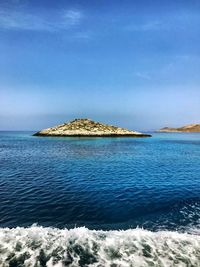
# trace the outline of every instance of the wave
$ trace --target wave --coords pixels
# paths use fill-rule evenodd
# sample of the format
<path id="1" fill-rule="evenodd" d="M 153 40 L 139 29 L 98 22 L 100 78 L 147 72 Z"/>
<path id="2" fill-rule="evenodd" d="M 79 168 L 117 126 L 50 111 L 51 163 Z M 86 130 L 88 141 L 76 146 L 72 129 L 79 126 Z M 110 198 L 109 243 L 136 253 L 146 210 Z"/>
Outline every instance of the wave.
<path id="1" fill-rule="evenodd" d="M 192 234 L 166 231 L 153 232 L 141 229 L 134 229 L 115 231 L 90 230 L 84 227 L 71 229 L 58 229 L 49 227 L 47 228 L 40 226 L 32 226 L 28 228 L 19 227 L 11 229 L 9 228 L 0 228 L 0 266 L 5 267 L 23 266 L 30 267 L 42 267 L 83 266 L 96 266 L 94 267 L 110 266 L 114 267 L 121 266 L 135 266 L 139 267 L 152 266 L 200 266 L 200 236 Z"/>

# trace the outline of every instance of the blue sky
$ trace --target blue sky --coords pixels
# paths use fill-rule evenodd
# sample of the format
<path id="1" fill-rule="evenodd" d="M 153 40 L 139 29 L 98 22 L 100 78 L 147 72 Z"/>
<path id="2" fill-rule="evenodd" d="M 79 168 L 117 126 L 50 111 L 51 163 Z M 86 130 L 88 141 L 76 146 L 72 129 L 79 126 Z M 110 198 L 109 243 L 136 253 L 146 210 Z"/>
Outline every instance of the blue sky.
<path id="1" fill-rule="evenodd" d="M 138 130 L 151 130 L 166 126 L 179 126 L 190 123 L 199 123 L 200 111 L 200 1 L 191 0 L 183 1 L 172 0 L 166 1 L 149 0 L 127 1 L 90 0 L 74 1 L 61 0 L 57 1 L 49 0 L 14 0 L 6 1 L 0 0 L 0 130 L 37 130 L 79 117 L 87 117 L 92 119 Z"/>

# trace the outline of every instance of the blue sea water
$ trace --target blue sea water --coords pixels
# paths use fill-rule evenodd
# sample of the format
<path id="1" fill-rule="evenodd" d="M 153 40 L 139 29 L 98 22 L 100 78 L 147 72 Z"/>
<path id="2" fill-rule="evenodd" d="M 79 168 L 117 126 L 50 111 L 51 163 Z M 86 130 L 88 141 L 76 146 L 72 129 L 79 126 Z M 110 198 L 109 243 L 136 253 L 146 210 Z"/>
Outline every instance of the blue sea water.
<path id="1" fill-rule="evenodd" d="M 200 266 L 200 133 L 153 133 L 153 138 L 87 138 L 33 137 L 31 132 L 0 132 L 0 266 L 122 266 Z"/>

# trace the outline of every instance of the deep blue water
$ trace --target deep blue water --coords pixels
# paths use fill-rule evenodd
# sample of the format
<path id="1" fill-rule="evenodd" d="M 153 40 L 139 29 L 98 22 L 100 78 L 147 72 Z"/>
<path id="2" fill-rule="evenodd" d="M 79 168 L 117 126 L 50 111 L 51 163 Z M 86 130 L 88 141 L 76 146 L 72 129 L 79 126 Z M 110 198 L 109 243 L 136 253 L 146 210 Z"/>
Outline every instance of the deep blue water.
<path id="1" fill-rule="evenodd" d="M 200 266 L 200 134 L 175 134 L 155 133 L 152 138 L 63 138 L 33 137 L 31 132 L 0 132 L 0 266 L 9 267 L 127 267 L 148 267 L 153 266 L 166 267 L 195 267 Z"/>
<path id="2" fill-rule="evenodd" d="M 50 226 L 62 228 L 66 227 L 71 228 L 75 226 L 85 226 L 91 229 L 124 229 L 140 227 L 151 230 L 158 230 L 162 229 L 186 231 L 190 228 L 198 228 L 200 224 L 200 134 L 167 133 L 153 133 L 153 138 L 67 138 L 33 137 L 31 132 L 0 132 L 0 227 L 30 226 L 34 223 L 44 226 Z"/>

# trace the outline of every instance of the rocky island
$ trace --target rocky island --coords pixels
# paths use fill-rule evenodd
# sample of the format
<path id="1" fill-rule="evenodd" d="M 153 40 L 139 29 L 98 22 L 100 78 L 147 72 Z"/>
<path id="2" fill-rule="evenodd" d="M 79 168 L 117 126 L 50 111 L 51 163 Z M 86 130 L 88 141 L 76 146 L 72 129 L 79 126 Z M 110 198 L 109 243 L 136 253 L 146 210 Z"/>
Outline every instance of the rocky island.
<path id="1" fill-rule="evenodd" d="M 54 137 L 52 136 L 59 137 L 57 136 L 66 137 L 119 137 L 150 137 L 151 135 L 138 132 L 129 130 L 125 128 L 121 128 L 114 126 L 101 123 L 93 121 L 89 119 L 76 119 L 68 123 L 61 124 L 54 127 L 45 129 L 38 132 L 33 135 L 36 136 L 49 136 Z"/>
<path id="2" fill-rule="evenodd" d="M 175 128 L 165 127 L 157 131 L 160 132 L 200 132 L 200 124 L 189 124 L 191 125 L 187 125 L 179 128 Z"/>

